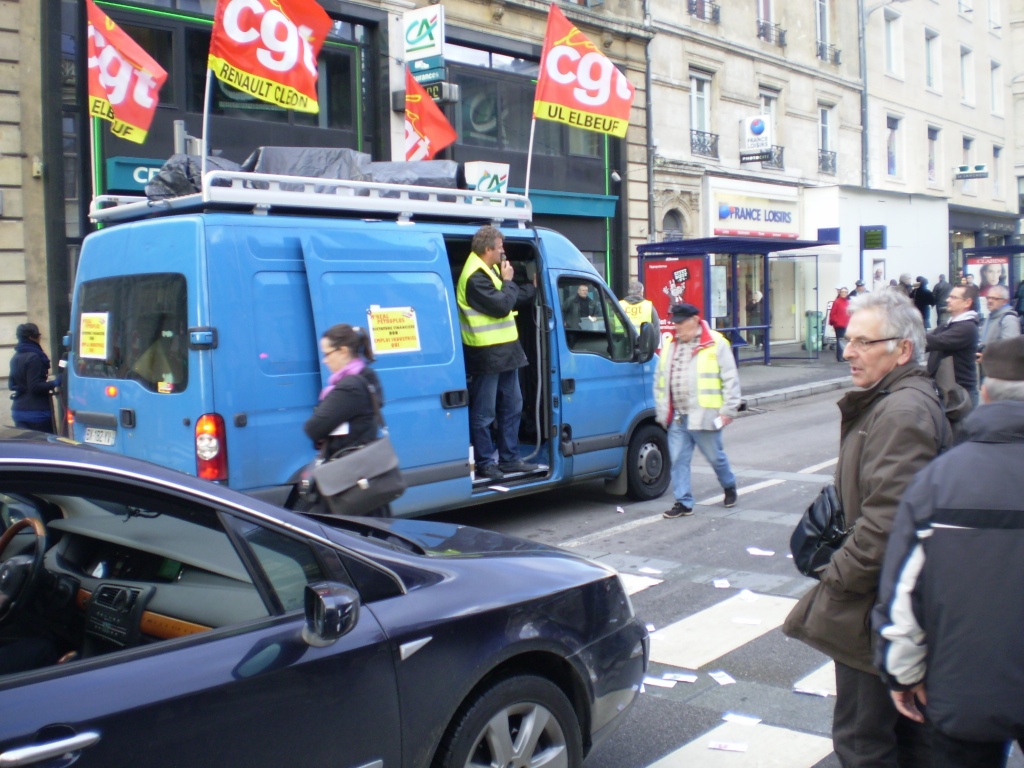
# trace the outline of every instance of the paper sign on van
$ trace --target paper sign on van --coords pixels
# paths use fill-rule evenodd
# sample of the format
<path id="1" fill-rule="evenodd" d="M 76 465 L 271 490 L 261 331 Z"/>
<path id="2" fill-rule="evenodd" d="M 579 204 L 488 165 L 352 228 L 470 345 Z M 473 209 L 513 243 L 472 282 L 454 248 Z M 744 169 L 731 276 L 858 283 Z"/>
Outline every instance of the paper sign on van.
<path id="1" fill-rule="evenodd" d="M 383 308 L 373 304 L 367 311 L 367 321 L 374 355 L 402 352 L 417 352 L 422 350 L 415 309 L 411 307 Z"/>

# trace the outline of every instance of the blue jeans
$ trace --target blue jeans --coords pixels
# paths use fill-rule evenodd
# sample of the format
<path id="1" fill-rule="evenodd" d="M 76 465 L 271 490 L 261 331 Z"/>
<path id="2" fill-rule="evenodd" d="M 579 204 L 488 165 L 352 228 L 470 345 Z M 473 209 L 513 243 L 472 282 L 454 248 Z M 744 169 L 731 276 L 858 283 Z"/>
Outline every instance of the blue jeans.
<path id="1" fill-rule="evenodd" d="M 468 384 L 470 433 L 477 468 L 488 465 L 494 461 L 495 446 L 491 431 L 491 425 L 496 424 L 498 463 L 514 462 L 520 460 L 518 438 L 523 403 L 519 382 L 518 369 L 492 374 L 474 374 Z"/>
<path id="2" fill-rule="evenodd" d="M 736 479 L 723 448 L 720 430 L 690 430 L 684 425 L 673 420 L 668 429 L 668 442 L 671 461 L 671 476 L 674 498 L 690 509 L 695 504 L 691 488 L 691 463 L 695 446 L 699 448 L 714 470 L 719 481 L 723 488 L 735 487 Z"/>

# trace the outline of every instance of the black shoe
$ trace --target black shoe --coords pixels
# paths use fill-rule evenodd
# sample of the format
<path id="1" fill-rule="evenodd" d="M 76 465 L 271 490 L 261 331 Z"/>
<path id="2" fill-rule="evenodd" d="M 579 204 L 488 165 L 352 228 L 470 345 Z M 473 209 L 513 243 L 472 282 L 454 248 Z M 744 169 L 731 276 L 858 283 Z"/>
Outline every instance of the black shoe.
<path id="1" fill-rule="evenodd" d="M 478 479 L 500 480 L 504 478 L 504 473 L 497 464 L 491 463 L 476 468 L 476 478 Z"/>
<path id="2" fill-rule="evenodd" d="M 724 498 L 723 503 L 724 507 L 729 508 L 735 506 L 737 499 L 737 491 L 734 485 L 734 487 L 724 489 Z"/>
<path id="3" fill-rule="evenodd" d="M 671 509 L 663 513 L 663 518 L 670 519 L 693 515 L 693 509 L 682 504 L 683 503 L 677 501 Z"/>
<path id="4" fill-rule="evenodd" d="M 525 462 L 521 460 L 501 463 L 497 466 L 505 474 L 528 473 L 536 471 L 541 468 L 541 465 Z"/>

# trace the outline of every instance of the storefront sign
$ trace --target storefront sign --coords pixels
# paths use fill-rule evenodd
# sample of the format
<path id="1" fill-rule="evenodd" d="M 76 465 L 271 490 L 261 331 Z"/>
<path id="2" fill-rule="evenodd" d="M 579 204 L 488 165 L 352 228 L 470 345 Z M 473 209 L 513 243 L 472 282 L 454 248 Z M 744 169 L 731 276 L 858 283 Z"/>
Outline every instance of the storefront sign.
<path id="1" fill-rule="evenodd" d="M 504 194 L 508 192 L 508 183 L 510 166 L 506 164 L 481 161 L 474 161 L 463 164 L 467 187 L 478 191 Z"/>
<path id="2" fill-rule="evenodd" d="M 769 116 L 763 115 L 740 119 L 740 138 L 739 155 L 741 163 L 750 162 L 767 161 L 772 159 L 773 131 Z"/>
<path id="3" fill-rule="evenodd" d="M 437 68 L 443 65 L 445 26 L 443 5 L 429 5 L 422 8 L 404 12 L 402 16 L 403 20 L 405 61 L 409 64 L 415 76 L 417 72 L 414 62 L 433 59 L 427 68 Z"/>
<path id="4" fill-rule="evenodd" d="M 962 165 L 954 167 L 954 180 L 965 180 L 981 178 L 988 178 L 989 174 L 988 169 L 986 164 L 977 164 L 973 165 Z"/>
<path id="5" fill-rule="evenodd" d="M 724 192 L 713 192 L 713 231 L 715 235 L 766 237 L 797 239 L 799 232 L 797 201 L 745 196 Z"/>
<path id="6" fill-rule="evenodd" d="M 163 165 L 163 161 L 144 158 L 118 157 L 111 157 L 106 160 L 107 190 L 143 192 L 146 186 L 159 172 Z"/>

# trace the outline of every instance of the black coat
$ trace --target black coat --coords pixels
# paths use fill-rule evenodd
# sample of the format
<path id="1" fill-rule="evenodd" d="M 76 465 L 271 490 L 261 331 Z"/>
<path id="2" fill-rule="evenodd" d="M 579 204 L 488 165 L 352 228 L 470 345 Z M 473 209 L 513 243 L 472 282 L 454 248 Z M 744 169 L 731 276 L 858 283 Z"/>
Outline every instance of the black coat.
<path id="1" fill-rule="evenodd" d="M 47 381 L 51 362 L 38 343 L 30 341 L 21 341 L 16 347 L 16 351 L 10 362 L 9 388 L 13 391 L 11 408 L 13 412 L 26 415 L 24 421 L 36 421 L 50 418 L 51 409 L 50 395 L 57 383 L 56 381 Z"/>
<path id="2" fill-rule="evenodd" d="M 368 365 L 360 374 L 344 376 L 334 388 L 316 407 L 313 414 L 304 424 L 304 432 L 321 448 L 324 456 L 329 457 L 341 449 L 368 444 L 378 437 L 378 425 L 368 385 L 376 388 L 379 405 L 383 406 L 383 395 L 379 379 Z M 345 422 L 349 425 L 348 434 L 331 436 L 332 432 Z"/>
<path id="3" fill-rule="evenodd" d="M 502 318 L 517 307 L 524 306 L 532 302 L 537 291 L 532 284 L 518 285 L 510 280 L 503 281 L 501 290 L 496 289 L 490 278 L 481 270 L 477 270 L 468 279 L 466 289 L 466 301 L 473 309 L 495 318 Z M 498 373 L 517 369 L 526 366 L 528 362 L 519 340 L 483 347 L 464 346 L 467 375 Z"/>
<path id="4" fill-rule="evenodd" d="M 926 329 L 930 322 L 930 308 L 937 304 L 933 292 L 927 288 L 927 282 L 922 282 L 920 286 L 914 289 L 911 298 L 922 317 Z"/>
<path id="5" fill-rule="evenodd" d="M 947 311 L 947 299 L 953 287 L 948 281 L 938 281 L 932 290 L 933 297 L 937 312 L 941 313 Z"/>
<path id="6" fill-rule="evenodd" d="M 956 383 L 970 391 L 976 391 L 978 383 L 976 365 L 976 356 L 979 338 L 979 326 L 976 316 L 968 319 L 948 323 L 935 329 L 927 334 L 926 350 L 929 354 L 927 368 L 928 374 L 934 377 L 942 360 L 949 355 L 953 357 L 954 372 Z"/>
<path id="7" fill-rule="evenodd" d="M 1019 472 L 1024 463 L 1024 402 L 1002 401 L 979 407 L 964 422 L 963 441 L 918 473 L 902 498 L 890 536 L 880 580 L 879 601 L 873 613 L 874 631 L 884 630 L 875 649 L 875 662 L 889 686 L 903 691 L 924 679 L 928 702 L 928 720 L 942 732 L 956 738 L 975 741 L 1006 741 L 1024 734 L 1024 655 L 1020 639 L 1024 636 L 1024 497 L 1020 492 Z"/>

